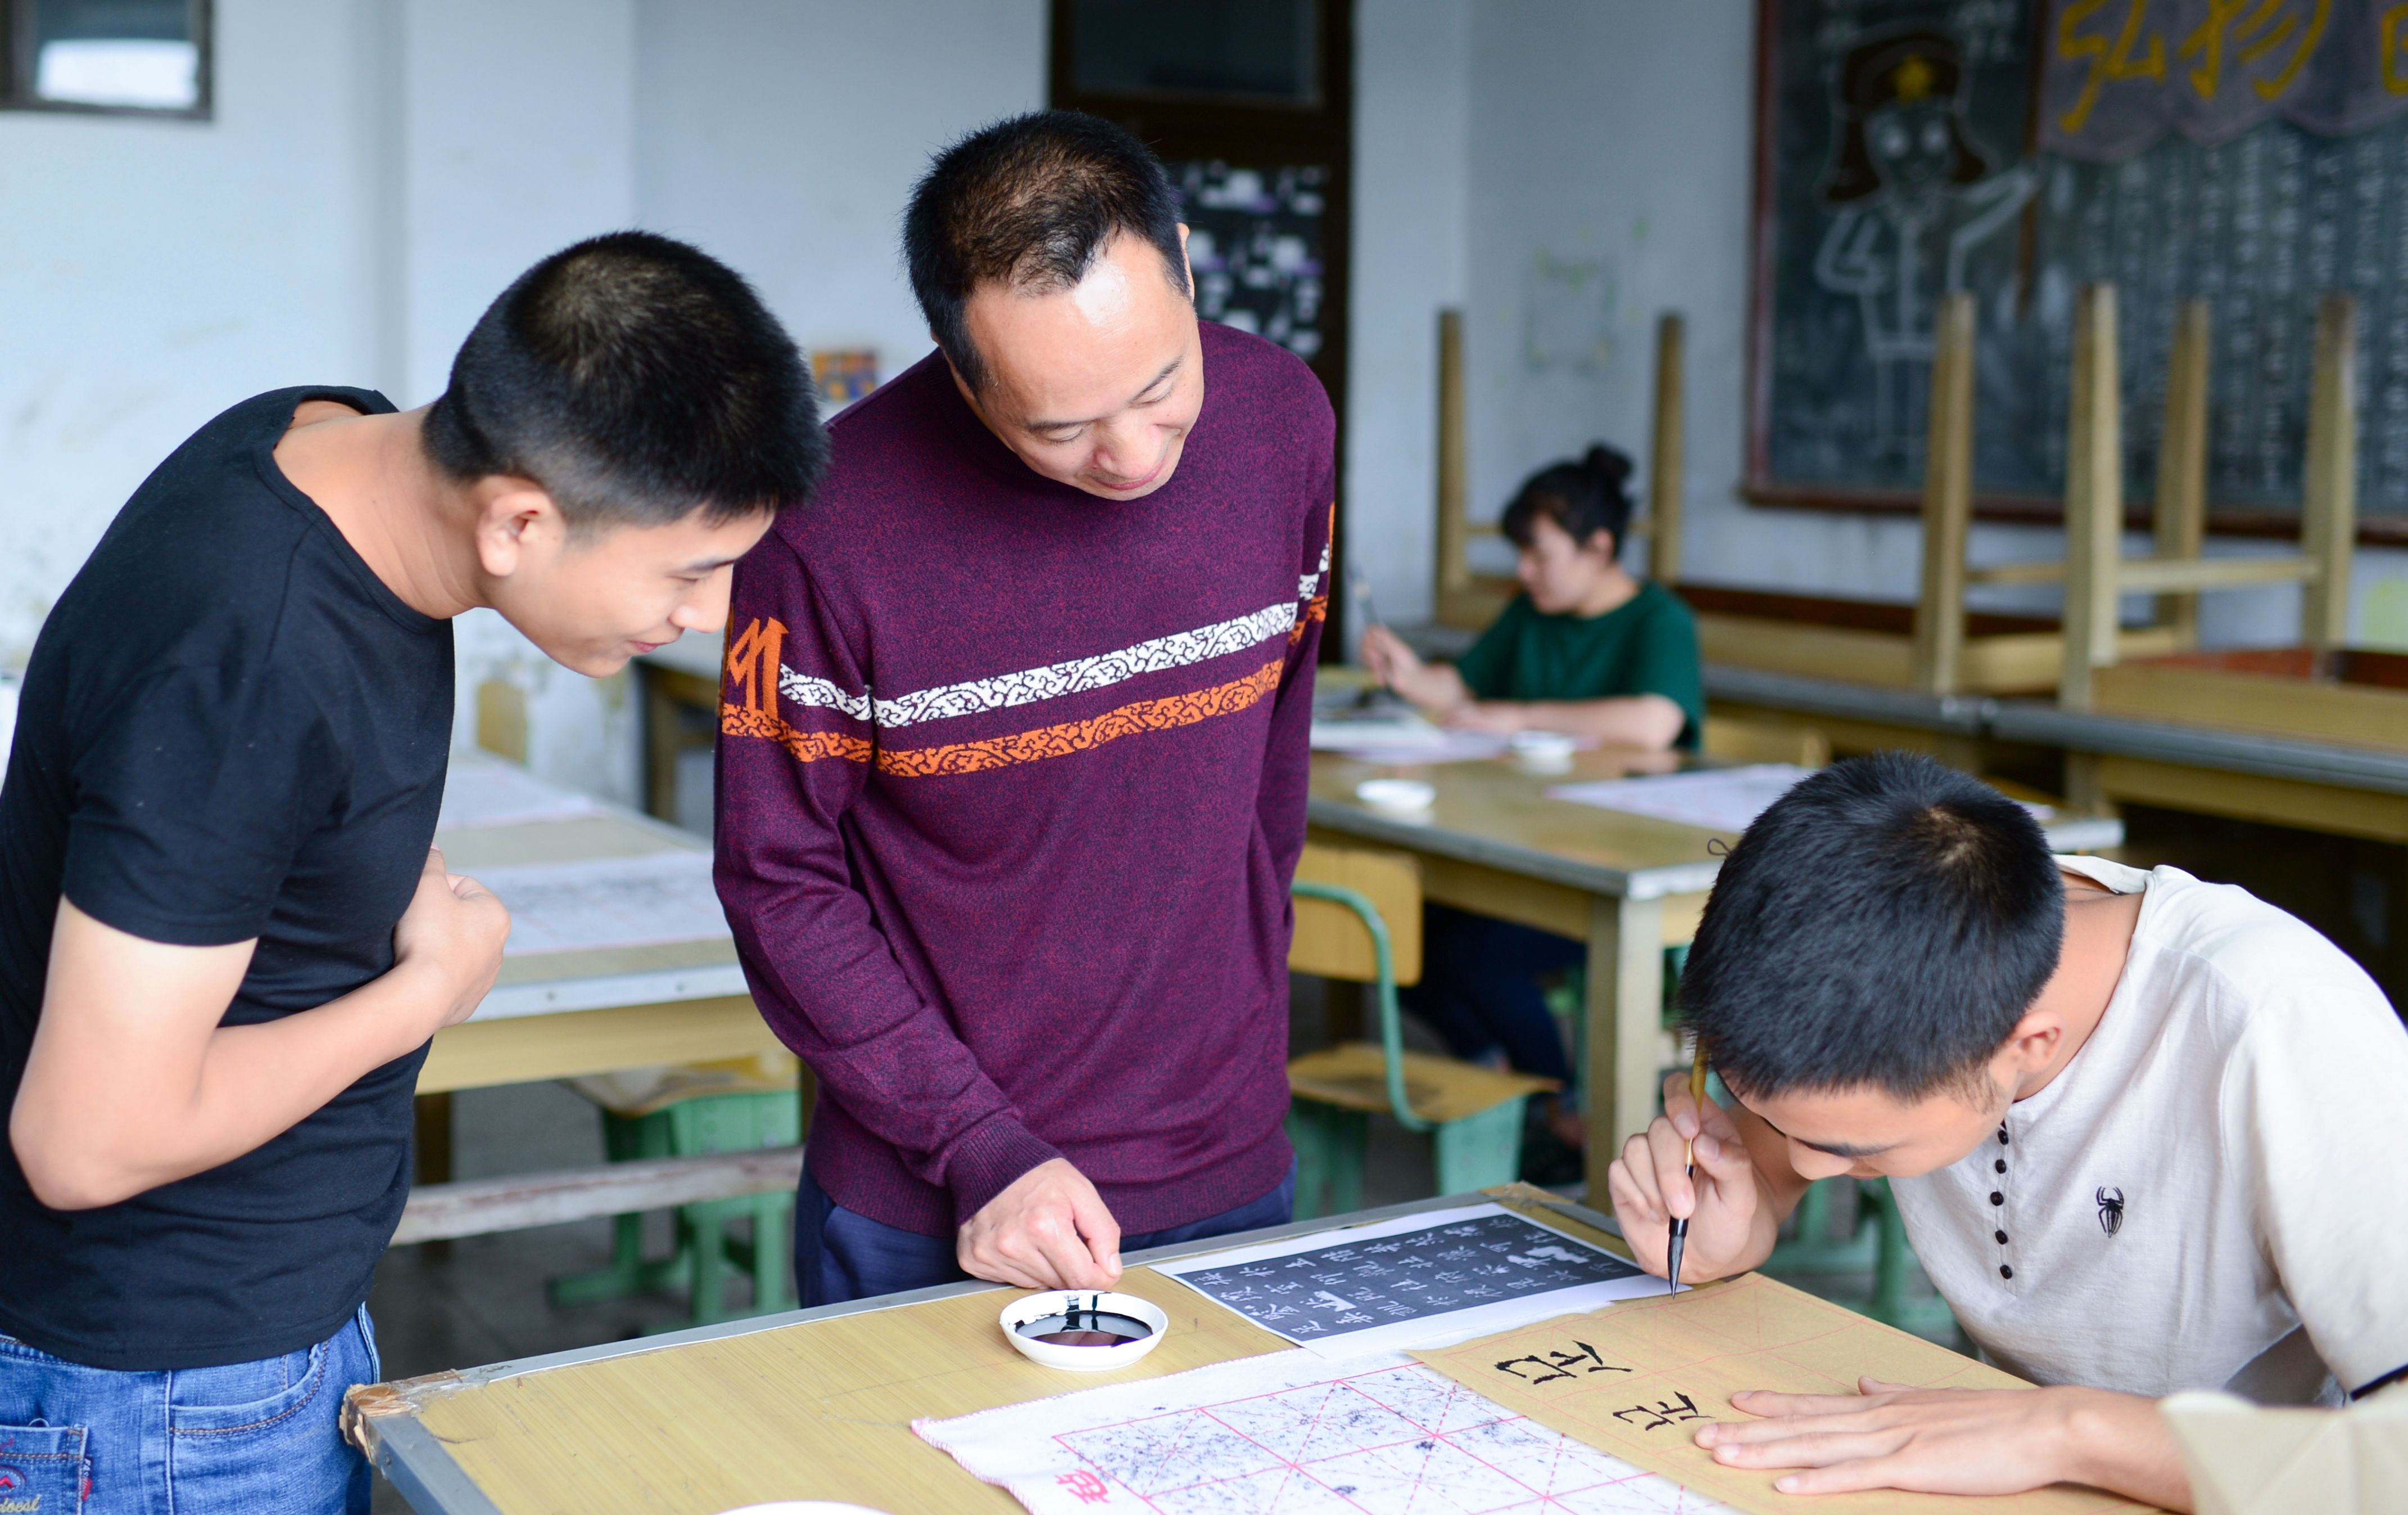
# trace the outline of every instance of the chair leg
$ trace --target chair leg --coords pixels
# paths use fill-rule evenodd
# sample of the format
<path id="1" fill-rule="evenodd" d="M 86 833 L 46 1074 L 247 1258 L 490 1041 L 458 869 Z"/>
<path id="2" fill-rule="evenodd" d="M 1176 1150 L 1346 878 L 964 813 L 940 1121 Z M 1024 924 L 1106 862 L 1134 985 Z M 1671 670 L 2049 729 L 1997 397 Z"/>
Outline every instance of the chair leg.
<path id="1" fill-rule="evenodd" d="M 1294 1099 L 1285 1125 L 1297 1155 L 1297 1176 L 1295 1214 L 1300 1220 L 1359 1209 L 1368 1136 L 1368 1118 L 1361 1112 L 1347 1110 L 1304 1099 Z"/>
<path id="2" fill-rule="evenodd" d="M 752 1313 L 761 1314 L 796 1308 L 798 1303 L 794 1291 L 794 1275 L 790 1256 L 795 1197 L 792 1190 L 758 1196 L 752 1203 L 752 1236 L 750 1259 L 754 1286 Z"/>
<path id="3" fill-rule="evenodd" d="M 1527 1095 L 1509 1099 L 1480 1112 L 1440 1124 L 1434 1133 L 1438 1191 L 1440 1195 L 1463 1193 L 1513 1181 L 1517 1172 Z"/>
<path id="4" fill-rule="evenodd" d="M 686 1250 L 693 1261 L 691 1283 L 692 1324 L 711 1324 L 732 1318 L 736 1313 L 726 1304 L 726 1286 L 729 1271 L 727 1223 L 732 1209 L 748 1208 L 744 1202 L 714 1201 L 681 1207 L 679 1224 L 689 1239 Z"/>

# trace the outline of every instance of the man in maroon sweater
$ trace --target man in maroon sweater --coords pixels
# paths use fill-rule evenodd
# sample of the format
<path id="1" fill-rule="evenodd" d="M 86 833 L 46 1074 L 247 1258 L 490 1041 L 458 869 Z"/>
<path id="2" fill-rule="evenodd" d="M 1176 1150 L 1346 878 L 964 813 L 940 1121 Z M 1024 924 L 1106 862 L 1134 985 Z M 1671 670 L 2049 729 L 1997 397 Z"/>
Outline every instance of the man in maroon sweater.
<path id="1" fill-rule="evenodd" d="M 976 1277 L 1033 1288 L 1110 1286 L 1122 1251 L 1286 1221 L 1294 1158 L 1284 1136 L 1288 886 L 1303 841 L 1312 671 L 1325 613 L 1334 492 L 1333 412 L 1311 371 L 1279 346 L 1196 318 L 1176 193 L 1136 139 L 1096 118 L 1049 111 L 992 125 L 942 152 L 914 193 L 904 233 L 910 275 L 939 350 L 834 422 L 834 469 L 813 507 L 786 517 L 737 570 L 719 758 L 719 881 L 757 1004 L 821 1079 L 796 1215 L 796 1268 L 806 1301 L 818 1304 Z"/>

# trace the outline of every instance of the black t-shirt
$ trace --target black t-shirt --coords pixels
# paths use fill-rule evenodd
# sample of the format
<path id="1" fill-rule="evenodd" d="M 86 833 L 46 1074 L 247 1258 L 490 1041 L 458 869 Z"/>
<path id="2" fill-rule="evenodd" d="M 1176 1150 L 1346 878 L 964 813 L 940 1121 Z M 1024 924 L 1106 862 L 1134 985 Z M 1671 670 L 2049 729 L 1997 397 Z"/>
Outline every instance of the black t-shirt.
<path id="1" fill-rule="evenodd" d="M 393 963 L 392 932 L 419 881 L 440 805 L 453 706 L 451 626 L 412 610 L 377 579 L 325 514 L 284 478 L 271 453 L 302 401 L 329 398 L 372 414 L 394 409 L 374 392 L 303 387 L 263 394 L 225 411 L 176 450 L 136 492 L 47 619 L 27 668 L 0 808 L 0 1110 L 13 1106 L 42 1003 L 47 960 L 60 895 L 103 922 L 150 941 L 203 947 L 257 938 L 256 952 L 222 1024 L 251 1024 L 308 1010 L 382 975 Z M 411 1100 L 423 1049 L 368 1074 L 288 1132 L 228 1164 L 103 1208 L 58 1212 L 32 1196 L 9 1143 L 0 1140 L 0 1330 L 69 1361 L 120 1370 L 165 1370 L 242 1362 L 295 1351 L 330 1336 L 362 1303 L 408 1193 Z"/>

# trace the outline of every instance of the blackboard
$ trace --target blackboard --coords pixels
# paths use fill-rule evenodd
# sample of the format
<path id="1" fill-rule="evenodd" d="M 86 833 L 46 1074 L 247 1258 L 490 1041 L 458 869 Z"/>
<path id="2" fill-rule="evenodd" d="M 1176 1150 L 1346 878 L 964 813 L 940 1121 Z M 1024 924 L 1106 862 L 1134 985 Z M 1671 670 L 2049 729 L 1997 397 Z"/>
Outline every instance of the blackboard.
<path id="1" fill-rule="evenodd" d="M 2213 317 L 2209 484 L 2213 522 L 2232 529 L 2276 529 L 2298 512 L 2316 304 L 2329 292 L 2358 300 L 2360 511 L 2370 537 L 2408 539 L 2408 6 L 2361 0 L 1761 0 L 1749 495 L 1763 502 L 1897 507 L 1920 490 L 1932 316 L 1942 292 L 1963 288 L 1978 298 L 1975 489 L 1996 514 L 2041 516 L 2062 495 L 2071 314 L 2082 284 L 2106 279 L 2118 284 L 2128 484 L 2137 504 L 2152 490 L 2168 354 L 2180 302 L 2206 298 Z"/>

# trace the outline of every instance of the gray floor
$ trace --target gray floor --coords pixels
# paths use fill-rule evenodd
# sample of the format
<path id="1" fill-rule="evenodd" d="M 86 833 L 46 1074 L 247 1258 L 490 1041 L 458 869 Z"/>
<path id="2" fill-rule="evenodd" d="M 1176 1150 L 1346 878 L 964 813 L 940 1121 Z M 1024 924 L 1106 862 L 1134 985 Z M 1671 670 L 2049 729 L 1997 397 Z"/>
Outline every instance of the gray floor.
<path id="1" fill-rule="evenodd" d="M 610 1257 L 610 1222 L 598 1220 L 394 1251 L 383 1259 L 370 1300 L 388 1380 L 638 1336 L 682 1323 L 688 1308 L 681 1297 L 656 1295 L 566 1308 L 549 1303 L 547 1279 L 604 1265 Z M 595 1108 L 562 1085 L 546 1083 L 461 1093 L 454 1100 L 454 1175 L 469 1179 L 599 1163 L 605 1156 Z M 1375 1119 L 1367 1165 L 1364 1203 L 1377 1207 L 1433 1193 L 1434 1169 L 1429 1139 Z M 1292 999 L 1292 1043 L 1299 1052 L 1327 1043 L 1330 1008 L 1317 980 L 1298 979 Z M 1815 1293 L 1842 1299 L 1869 1292 L 1870 1278 L 1845 1275 L 1793 1280 Z M 668 1250 L 668 1216 L 649 1216 L 647 1241 L 653 1256 Z M 402 1515 L 408 1507 L 380 1481 L 377 1515 Z M 1420 1028 L 1408 1024 L 1408 1043 L 1436 1050 Z"/>

